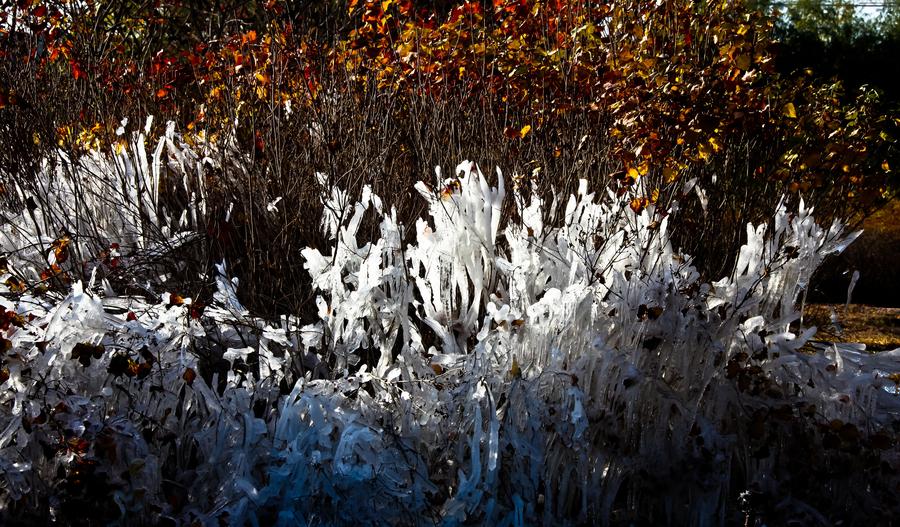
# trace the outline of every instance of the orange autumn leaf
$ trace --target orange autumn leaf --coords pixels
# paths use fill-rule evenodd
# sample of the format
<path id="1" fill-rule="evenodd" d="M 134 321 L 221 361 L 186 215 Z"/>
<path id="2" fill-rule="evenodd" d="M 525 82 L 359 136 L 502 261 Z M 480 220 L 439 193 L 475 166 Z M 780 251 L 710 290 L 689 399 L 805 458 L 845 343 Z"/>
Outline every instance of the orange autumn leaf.
<path id="1" fill-rule="evenodd" d="M 54 241 L 51 248 L 55 258 L 56 264 L 62 264 L 68 259 L 69 253 L 68 248 L 71 242 L 71 238 L 68 236 L 62 236 L 62 237 Z"/>
<path id="2" fill-rule="evenodd" d="M 636 198 L 632 199 L 629 205 L 632 210 L 637 214 L 639 214 L 645 209 L 649 202 L 646 197 Z"/>
<path id="3" fill-rule="evenodd" d="M 86 77 L 86 75 L 84 71 L 78 63 L 74 60 L 70 60 L 70 66 L 73 77 L 77 80 Z"/>

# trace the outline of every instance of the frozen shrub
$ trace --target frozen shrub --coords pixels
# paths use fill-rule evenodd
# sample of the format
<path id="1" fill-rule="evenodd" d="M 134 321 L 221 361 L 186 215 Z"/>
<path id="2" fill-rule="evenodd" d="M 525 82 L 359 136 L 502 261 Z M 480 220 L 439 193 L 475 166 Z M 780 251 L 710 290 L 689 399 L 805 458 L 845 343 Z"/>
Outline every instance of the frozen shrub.
<path id="1" fill-rule="evenodd" d="M 113 523 L 148 522 L 307 525 L 356 523 L 369 525 L 617 523 L 621 521 L 705 525 L 753 520 L 815 524 L 849 518 L 877 521 L 890 514 L 899 465 L 895 434 L 900 408 L 896 394 L 900 350 L 871 355 L 853 346 L 823 348 L 811 340 L 816 330 L 800 326 L 798 309 L 811 274 L 825 256 L 841 251 L 851 240 L 837 223 L 822 229 L 803 205 L 793 213 L 780 203 L 770 225 L 750 226 L 732 275 L 704 284 L 689 257 L 674 250 L 669 237 L 678 213 L 648 206 L 636 214 L 625 198 L 589 193 L 585 182 L 560 208 L 561 226 L 543 224 L 546 203 L 522 191 L 514 194 L 519 219 L 500 229 L 505 189 L 501 173 L 494 188 L 473 163 L 466 162 L 438 187 L 416 186 L 428 206 L 428 217 L 408 226 L 368 188 L 355 203 L 344 190 L 323 187 L 323 231 L 332 243 L 326 251 L 308 248 L 302 254 L 318 296 L 316 320 L 260 320 L 242 306 L 224 263 L 215 272 L 216 294 L 206 308 L 171 293 L 155 298 L 122 295 L 92 279 L 61 292 L 20 292 L 2 276 L 3 355 L 0 422 L 0 494 L 7 517 L 58 518 L 82 502 L 100 501 L 97 518 Z M 12 263 L 27 265 L 28 247 L 7 236 Z M 377 240 L 360 239 L 359 228 L 366 216 L 381 224 Z M 109 240 L 135 233 L 109 222 Z M 26 229 L 30 219 L 22 215 L 8 232 Z M 414 242 L 404 243 L 406 228 L 414 229 Z"/>
<path id="2" fill-rule="evenodd" d="M 127 118 L 118 129 L 119 139 L 108 152 L 93 150 L 75 160 L 62 150 L 56 151 L 33 176 L 18 178 L 12 202 L 21 205 L 3 213 L 11 219 L 0 226 L 0 250 L 7 256 L 8 269 L 19 283 L 41 282 L 43 288 L 65 285 L 74 280 L 87 279 L 95 269 L 102 278 L 127 286 L 147 289 L 145 282 L 165 280 L 173 262 L 189 260 L 190 244 L 198 240 L 205 224 L 208 194 L 206 172 L 221 169 L 221 159 L 206 145 L 188 146 L 169 123 L 166 132 L 148 152 L 146 134 L 153 120 L 148 119 L 143 130 L 127 131 Z"/>

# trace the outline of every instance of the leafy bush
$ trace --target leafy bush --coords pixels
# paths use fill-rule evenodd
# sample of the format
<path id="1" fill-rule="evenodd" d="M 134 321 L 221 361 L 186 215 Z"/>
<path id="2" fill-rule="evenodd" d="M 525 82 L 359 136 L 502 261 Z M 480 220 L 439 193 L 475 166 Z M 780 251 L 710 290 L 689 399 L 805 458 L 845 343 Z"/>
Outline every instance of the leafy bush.
<path id="1" fill-rule="evenodd" d="M 897 122 L 874 93 L 773 71 L 773 20 L 740 4 L 675 0 L 431 2 L 385 1 L 313 2 L 315 9 L 279 2 L 18 2 L 0 21 L 0 251 L 0 513 L 7 522 L 231 524 L 489 524 L 666 522 L 676 524 L 888 522 L 896 508 L 899 355 L 819 345 L 799 315 L 815 269 L 851 241 L 836 218 L 866 213 L 895 192 Z M 472 154 L 508 171 L 491 182 L 471 162 L 417 184 L 420 176 Z"/>
<path id="2" fill-rule="evenodd" d="M 514 0 L 439 2 L 353 0 L 348 2 L 316 2 L 313 10 L 282 2 L 29 3 L 1 21 L 4 62 L 0 69 L 0 140 L 10 147 L 0 154 L 0 174 L 6 187 L 23 186 L 60 144 L 76 157 L 95 146 L 115 144 L 120 119 L 157 115 L 156 135 L 167 120 L 175 121 L 190 143 L 232 140 L 254 160 L 244 177 L 220 180 L 211 172 L 206 272 L 216 258 L 227 258 L 244 283 L 242 298 L 256 313 L 311 313 L 309 283 L 295 280 L 301 269 L 296 259 L 274 260 L 269 254 L 295 254 L 304 246 L 324 243 L 302 211 L 318 208 L 316 172 L 328 173 L 334 183 L 358 193 L 366 183 L 382 194 L 410 186 L 434 164 L 448 165 L 476 151 L 485 164 L 503 166 L 516 177 L 535 180 L 544 198 L 551 187 L 572 193 L 580 179 L 624 193 L 642 189 L 633 202 L 637 209 L 657 200 L 664 206 L 677 199 L 679 184 L 697 177 L 708 194 L 711 212 L 697 200 L 680 202 L 694 211 L 675 234 L 708 280 L 731 270 L 740 239 L 717 234 L 739 232 L 743 223 L 765 221 L 778 197 L 789 192 L 795 205 L 800 194 L 826 220 L 866 215 L 895 192 L 897 120 L 874 91 L 850 89 L 800 73 L 786 74 L 775 71 L 774 20 L 742 3 L 628 0 L 608 2 Z M 398 203 L 398 215 L 409 223 L 422 211 L 413 199 Z M 298 207 L 280 207 L 278 217 L 265 213 L 269 202 L 278 196 Z M 219 227 L 232 201 L 236 219 L 227 235 Z"/>
<path id="3" fill-rule="evenodd" d="M 575 194 L 550 205 L 521 185 L 510 194 L 499 170 L 495 187 L 468 161 L 437 186 L 416 185 L 429 214 L 409 225 L 398 222 L 396 210 L 365 186 L 358 199 L 317 177 L 325 212 L 320 221 L 327 248 L 303 250 L 304 265 L 317 292 L 315 317 L 266 320 L 252 316 L 237 298 L 238 283 L 223 262 L 201 280 L 214 288 L 207 305 L 170 291 L 156 298 L 124 293 L 129 281 L 114 282 L 99 263 L 69 287 L 29 287 L 40 267 L 66 264 L 65 249 L 79 247 L 82 262 L 96 261 L 98 247 L 50 241 L 37 227 L 53 220 L 8 210 L 2 241 L 9 255 L 3 277 L 0 478 L 5 519 L 44 521 L 305 524 L 531 523 L 648 521 L 681 524 L 768 522 L 888 521 L 895 506 L 898 352 L 871 355 L 851 347 L 815 347 L 795 308 L 819 263 L 851 242 L 838 223 L 821 229 L 803 204 L 793 213 L 780 204 L 769 224 L 749 225 L 732 274 L 712 283 L 702 280 L 690 257 L 673 249 L 670 228 L 677 227 L 678 208 L 631 207 L 632 195 L 592 194 L 583 181 Z M 62 159 L 51 199 L 81 203 L 104 219 L 105 239 L 139 248 L 143 233 L 203 228 L 191 215 L 201 202 L 185 201 L 185 220 L 152 199 L 156 163 L 135 162 L 123 191 L 67 194 L 82 177 L 74 161 Z M 168 133 L 155 157 L 179 168 L 183 185 L 190 185 L 214 150 L 193 150 Z M 116 169 L 143 158 L 140 140 L 118 153 L 94 154 L 95 186 L 121 177 Z M 501 229 L 501 215 L 510 197 L 517 217 Z M 371 239 L 361 229 L 369 221 L 378 225 Z M 544 215 L 559 216 L 558 226 L 543 222 Z M 221 168 L 240 177 L 240 164 Z"/>

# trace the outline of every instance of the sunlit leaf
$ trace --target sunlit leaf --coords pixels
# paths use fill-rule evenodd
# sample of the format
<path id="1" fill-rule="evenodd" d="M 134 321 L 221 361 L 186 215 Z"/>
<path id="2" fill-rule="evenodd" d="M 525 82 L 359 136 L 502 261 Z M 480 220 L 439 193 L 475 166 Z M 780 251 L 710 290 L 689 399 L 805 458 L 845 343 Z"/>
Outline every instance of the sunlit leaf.
<path id="1" fill-rule="evenodd" d="M 647 198 L 642 197 L 638 198 L 635 198 L 630 201 L 629 206 L 636 214 L 640 214 L 647 206 L 649 202 L 648 202 Z"/>
<path id="2" fill-rule="evenodd" d="M 793 119 L 797 117 L 796 109 L 794 104 L 789 102 L 784 105 L 782 110 L 782 114 L 787 117 Z"/>

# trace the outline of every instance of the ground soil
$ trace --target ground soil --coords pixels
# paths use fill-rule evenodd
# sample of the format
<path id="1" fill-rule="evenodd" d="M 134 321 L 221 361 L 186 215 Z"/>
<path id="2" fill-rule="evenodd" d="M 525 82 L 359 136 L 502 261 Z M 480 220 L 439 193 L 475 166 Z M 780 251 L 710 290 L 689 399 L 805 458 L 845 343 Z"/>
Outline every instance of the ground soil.
<path id="1" fill-rule="evenodd" d="M 859 279 L 854 288 L 851 301 L 860 304 L 887 307 L 900 307 L 900 198 L 895 198 L 879 211 L 866 219 L 862 225 L 863 233 L 842 255 L 828 259 L 821 270 L 817 273 L 809 299 L 811 303 L 846 303 L 847 291 L 853 271 L 859 271 Z"/>
<path id="2" fill-rule="evenodd" d="M 814 339 L 830 342 L 845 342 L 864 343 L 869 351 L 882 351 L 900 348 L 900 308 L 894 308 L 852 304 L 845 308 L 844 304 L 814 304 L 806 307 L 804 314 L 804 326 L 816 325 L 819 329 Z M 831 322 L 832 309 L 837 316 L 840 332 Z"/>

